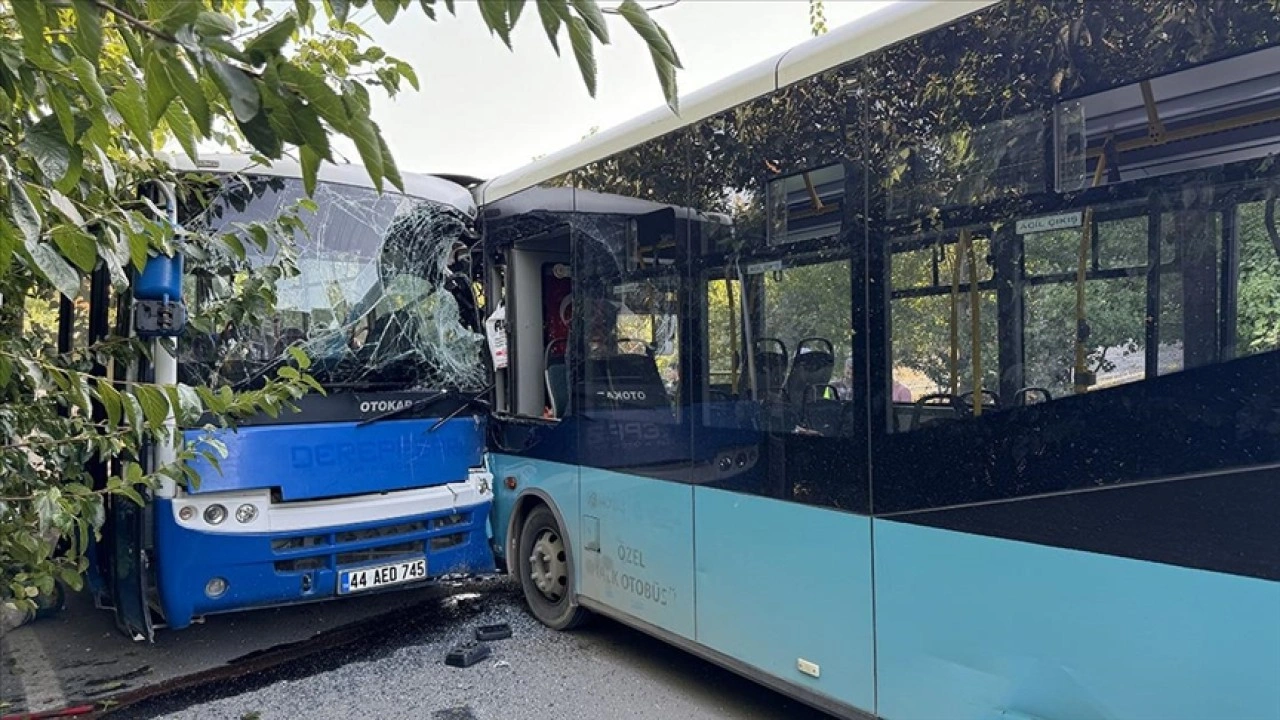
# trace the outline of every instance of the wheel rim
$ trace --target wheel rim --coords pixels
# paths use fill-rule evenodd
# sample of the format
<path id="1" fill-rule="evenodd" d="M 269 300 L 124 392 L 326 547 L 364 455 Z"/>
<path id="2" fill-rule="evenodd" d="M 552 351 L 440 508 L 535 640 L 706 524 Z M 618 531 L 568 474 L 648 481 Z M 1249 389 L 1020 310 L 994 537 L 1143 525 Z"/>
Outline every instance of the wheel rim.
<path id="1" fill-rule="evenodd" d="M 563 541 L 558 533 L 550 529 L 543 529 L 537 536 L 533 544 L 530 557 L 530 578 L 537 589 L 547 600 L 556 603 L 564 596 L 568 580 L 568 565 Z"/>

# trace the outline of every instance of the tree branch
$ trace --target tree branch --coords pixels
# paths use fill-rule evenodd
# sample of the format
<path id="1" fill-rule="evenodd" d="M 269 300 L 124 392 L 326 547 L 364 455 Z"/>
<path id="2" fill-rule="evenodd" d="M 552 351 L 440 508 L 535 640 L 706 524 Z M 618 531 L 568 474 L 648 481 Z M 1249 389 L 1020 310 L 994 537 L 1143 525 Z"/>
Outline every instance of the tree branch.
<path id="1" fill-rule="evenodd" d="M 103 0 L 92 0 L 95 7 L 111 13 L 121 20 L 137 29 L 174 44 L 178 44 L 177 38 L 154 27 L 145 21 L 133 16 L 117 7 Z"/>

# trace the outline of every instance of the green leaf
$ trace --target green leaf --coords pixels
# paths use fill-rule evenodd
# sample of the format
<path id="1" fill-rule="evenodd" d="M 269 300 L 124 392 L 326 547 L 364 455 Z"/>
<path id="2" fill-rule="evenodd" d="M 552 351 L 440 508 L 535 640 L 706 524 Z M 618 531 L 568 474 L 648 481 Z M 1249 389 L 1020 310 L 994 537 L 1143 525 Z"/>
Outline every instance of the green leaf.
<path id="1" fill-rule="evenodd" d="M 129 287 L 129 278 L 124 269 L 130 262 L 130 250 L 127 241 L 113 227 L 105 227 L 101 229 L 108 246 L 107 251 L 100 254 L 109 271 L 113 288 L 121 292 Z"/>
<path id="2" fill-rule="evenodd" d="M 208 136 L 211 128 L 210 108 L 202 87 L 181 59 L 175 56 L 166 58 L 166 66 L 169 78 L 175 90 L 182 101 L 201 136 Z"/>
<path id="3" fill-rule="evenodd" d="M 558 34 L 562 24 L 561 13 L 556 6 L 558 4 L 563 6 L 567 0 L 539 0 L 537 8 L 545 32 L 557 56 L 561 55 L 558 43 Z"/>
<path id="4" fill-rule="evenodd" d="M 289 14 L 254 38 L 245 46 L 245 50 L 253 61 L 263 62 L 266 56 L 277 54 L 297 30 L 298 20 L 293 14 Z"/>
<path id="5" fill-rule="evenodd" d="M 46 194 L 49 204 L 59 211 L 62 215 L 78 227 L 82 227 L 86 224 L 85 221 L 70 199 L 56 189 L 46 189 Z"/>
<path id="6" fill-rule="evenodd" d="M 431 21 L 435 21 L 437 18 L 434 6 L 435 0 L 419 0 L 419 4 L 423 12 Z"/>
<path id="7" fill-rule="evenodd" d="M 71 66 L 81 89 L 88 96 L 91 105 L 104 108 L 107 104 L 107 97 L 100 84 L 94 66 L 85 57 L 77 56 L 71 61 Z"/>
<path id="8" fill-rule="evenodd" d="M 373 5 L 375 10 L 385 23 L 391 23 L 394 19 L 400 8 L 398 0 L 373 0 Z"/>
<path id="9" fill-rule="evenodd" d="M 154 428 L 162 426 L 167 418 L 169 411 L 169 404 L 163 392 L 151 385 L 137 385 L 134 390 L 134 394 L 140 403 L 147 422 Z"/>
<path id="10" fill-rule="evenodd" d="M 510 27 L 514 28 L 522 12 L 526 0 L 506 0 L 507 4 L 506 12 L 508 17 L 508 22 Z"/>
<path id="11" fill-rule="evenodd" d="M 400 74 L 413 88 L 416 92 L 420 90 L 418 77 L 411 65 L 406 62 L 399 62 L 396 66 Z"/>
<path id="12" fill-rule="evenodd" d="M 246 259 L 246 250 L 242 242 L 238 236 L 233 233 L 225 233 L 219 236 L 223 244 L 240 260 Z"/>
<path id="13" fill-rule="evenodd" d="M 216 83 L 224 96 L 230 102 L 236 120 L 242 124 L 253 120 L 259 113 L 261 101 L 257 85 L 249 75 L 240 69 L 222 61 L 215 60 L 208 64 Z"/>
<path id="14" fill-rule="evenodd" d="M 311 361 L 304 350 L 300 347 L 291 345 L 286 349 L 294 361 L 301 370 L 306 370 L 311 366 Z"/>
<path id="15" fill-rule="evenodd" d="M 295 0 L 295 11 L 298 16 L 298 20 L 301 25 L 309 25 L 314 14 L 314 9 L 311 0 Z"/>
<path id="16" fill-rule="evenodd" d="M 259 153 L 271 159 L 277 159 L 281 157 L 283 150 L 283 144 L 280 138 L 272 127 L 270 121 L 265 113 L 259 113 L 246 122 L 237 120 L 237 124 L 244 136 Z"/>
<path id="17" fill-rule="evenodd" d="M 165 120 L 170 130 L 193 164 L 198 162 L 198 157 L 196 139 L 196 129 L 190 117 L 180 104 L 171 103 L 165 113 Z"/>
<path id="18" fill-rule="evenodd" d="M 114 388 L 109 381 L 104 378 L 98 377 L 96 381 L 97 394 L 107 414 L 107 420 L 109 427 L 114 428 L 118 426 L 122 415 L 123 405 L 119 391 Z"/>
<path id="19" fill-rule="evenodd" d="M 9 4 L 12 9 L 22 35 L 26 52 L 30 57 L 43 58 L 48 56 L 44 33 L 46 17 L 46 7 L 44 1 L 18 0 Z"/>
<path id="20" fill-rule="evenodd" d="M 97 264 L 97 249 L 94 237 L 75 227 L 66 224 L 55 227 L 51 234 L 53 243 L 63 255 L 84 273 L 91 273 Z"/>
<path id="21" fill-rule="evenodd" d="M 16 226 L 22 233 L 28 248 L 38 242 L 43 226 L 40 214 L 27 193 L 23 184 L 15 178 L 10 178 L 8 185 L 12 216 Z"/>
<path id="22" fill-rule="evenodd" d="M 404 191 L 403 181 L 389 149 L 379 127 L 374 123 L 374 128 L 383 162 L 383 172 L 384 176 L 391 184 L 402 192 Z"/>
<path id="23" fill-rule="evenodd" d="M 128 233 L 128 240 L 131 258 L 134 268 L 140 272 L 144 269 L 149 255 L 150 245 L 148 237 L 145 232 L 136 232 L 132 231 Z"/>
<path id="24" fill-rule="evenodd" d="M 567 20 L 569 35 L 576 60 L 590 96 L 595 98 L 597 69 L 594 57 L 590 30 L 582 19 L 574 17 Z"/>
<path id="25" fill-rule="evenodd" d="M 378 191 L 382 191 L 383 184 L 384 170 L 381 148 L 377 131 L 371 120 L 366 116 L 352 116 L 349 135 L 355 144 L 368 173 Z"/>
<path id="26" fill-rule="evenodd" d="M 300 148 L 300 159 L 305 191 L 307 196 L 311 196 L 314 192 L 316 185 L 318 170 L 322 160 L 319 154 L 309 146 L 304 146 Z"/>
<path id="27" fill-rule="evenodd" d="M 73 39 L 74 44 L 86 61 L 96 64 L 101 52 L 103 42 L 102 19 L 101 10 L 90 0 L 72 0 L 72 5 L 75 11 L 76 19 L 76 33 Z"/>
<path id="28" fill-rule="evenodd" d="M 237 28 L 235 20 L 223 13 L 206 10 L 202 10 L 197 16 L 193 24 L 194 29 L 202 36 L 207 38 L 216 37 L 226 37 L 234 34 Z"/>
<path id="29" fill-rule="evenodd" d="M 81 275 L 60 255 L 46 244 L 37 243 L 30 245 L 26 248 L 39 272 L 45 276 L 59 292 L 69 298 L 75 298 L 80 292 Z"/>
<path id="30" fill-rule="evenodd" d="M 31 156 L 46 178 L 51 181 L 57 181 L 65 176 L 70 166 L 70 147 L 64 136 L 61 126 L 56 115 L 46 115 L 28 130 L 19 146 L 21 150 Z"/>
<path id="31" fill-rule="evenodd" d="M 152 18 L 157 20 L 161 26 L 167 29 L 175 29 L 184 25 L 192 23 L 197 19 L 203 7 L 203 3 L 190 0 L 148 0 L 147 7 L 148 13 Z"/>
<path id="32" fill-rule="evenodd" d="M 193 387 L 182 383 L 180 383 L 175 386 L 178 399 L 177 407 L 181 408 L 181 416 L 185 419 L 193 421 L 203 413 L 204 407 L 198 394 Z"/>
<path id="33" fill-rule="evenodd" d="M 279 68 L 281 79 L 304 98 L 319 116 L 340 132 L 347 132 L 349 118 L 342 99 L 326 82 L 324 78 L 292 64 L 282 63 Z"/>
<path id="34" fill-rule="evenodd" d="M 164 115 L 171 102 L 176 95 L 176 91 L 170 79 L 165 60 L 159 52 L 151 52 L 148 57 L 145 66 L 145 74 L 149 124 L 153 127 Z"/>
<path id="35" fill-rule="evenodd" d="M 478 0 L 478 4 L 483 20 L 492 33 L 496 33 L 506 46 L 511 49 L 510 27 L 507 17 L 505 0 Z"/>
<path id="36" fill-rule="evenodd" d="M 349 4 L 348 0 L 325 0 L 330 15 L 340 24 L 346 24 L 349 11 Z"/>
<path id="37" fill-rule="evenodd" d="M 47 98 L 62 131 L 64 140 L 69 145 L 76 141 L 76 120 L 70 102 L 63 93 L 61 88 L 51 88 L 47 94 Z"/>
<path id="38" fill-rule="evenodd" d="M 98 158 L 101 171 L 102 171 L 108 192 L 113 194 L 116 190 L 116 178 L 113 163 L 110 162 L 105 153 L 101 148 L 95 147 Z"/>
<path id="39" fill-rule="evenodd" d="M 126 78 L 118 89 L 111 95 L 110 102 L 120 115 L 129 129 L 144 145 L 148 152 L 152 151 L 153 145 L 148 118 L 147 102 L 141 85 L 130 77 Z"/>
<path id="40" fill-rule="evenodd" d="M 679 59 L 666 34 L 651 18 L 642 6 L 635 0 L 624 0 L 617 10 L 643 39 L 652 51 L 660 55 L 676 68 L 682 67 Z"/>
<path id="41" fill-rule="evenodd" d="M 586 23 L 591 31 L 601 43 L 609 43 L 609 36 L 606 18 L 594 0 L 571 0 L 574 8 Z"/>

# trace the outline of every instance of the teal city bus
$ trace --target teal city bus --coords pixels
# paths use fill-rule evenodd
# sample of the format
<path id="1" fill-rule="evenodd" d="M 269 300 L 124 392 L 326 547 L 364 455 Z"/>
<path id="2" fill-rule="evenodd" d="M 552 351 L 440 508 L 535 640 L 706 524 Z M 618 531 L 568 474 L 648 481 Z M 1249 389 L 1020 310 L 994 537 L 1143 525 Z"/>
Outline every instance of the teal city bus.
<path id="1" fill-rule="evenodd" d="M 684 99 L 679 116 L 659 110 L 477 187 L 487 312 L 496 370 L 487 464 L 494 477 L 493 543 L 540 621 L 567 630 L 594 613 L 626 623 L 842 717 L 1070 720 L 1280 718 L 1280 243 L 1276 215 L 1280 168 L 1280 16 L 1273 2 L 1009 0 L 1002 2 L 900 2 Z"/>

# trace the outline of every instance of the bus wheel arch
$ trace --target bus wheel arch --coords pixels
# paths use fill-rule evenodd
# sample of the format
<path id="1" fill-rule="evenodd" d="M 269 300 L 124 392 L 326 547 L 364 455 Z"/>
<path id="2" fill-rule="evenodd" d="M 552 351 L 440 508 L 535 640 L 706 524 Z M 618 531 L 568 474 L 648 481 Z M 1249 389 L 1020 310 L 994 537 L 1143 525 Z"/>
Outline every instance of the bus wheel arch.
<path id="1" fill-rule="evenodd" d="M 535 618 L 552 629 L 568 630 L 578 626 L 587 619 L 588 612 L 578 605 L 574 591 L 574 569 L 571 544 L 564 530 L 566 526 L 561 515 L 547 499 L 526 495 L 519 503 L 512 515 L 513 539 L 508 567 L 518 578 L 528 609 Z"/>

